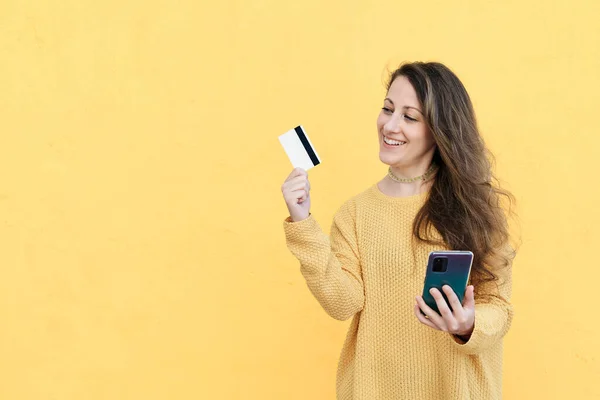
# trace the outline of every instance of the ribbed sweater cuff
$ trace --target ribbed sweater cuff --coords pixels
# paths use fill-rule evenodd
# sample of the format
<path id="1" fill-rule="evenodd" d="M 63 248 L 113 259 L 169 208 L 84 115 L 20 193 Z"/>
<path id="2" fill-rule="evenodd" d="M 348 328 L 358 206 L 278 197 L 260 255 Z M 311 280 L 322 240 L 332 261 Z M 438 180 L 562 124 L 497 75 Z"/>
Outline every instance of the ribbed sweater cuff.
<path id="1" fill-rule="evenodd" d="M 464 342 L 457 337 L 453 335 L 454 344 L 462 351 L 467 354 L 476 354 L 489 347 L 494 344 L 496 340 L 500 339 L 499 334 L 501 328 L 504 324 L 506 317 L 499 308 L 489 304 L 476 304 L 475 309 L 475 320 L 474 329 L 468 341 Z"/>
<path id="2" fill-rule="evenodd" d="M 323 233 L 320 226 L 312 214 L 304 220 L 295 222 L 291 220 L 291 216 L 286 218 L 283 223 L 286 237 L 288 244 L 297 244 L 301 243 L 314 242 L 316 237 Z"/>

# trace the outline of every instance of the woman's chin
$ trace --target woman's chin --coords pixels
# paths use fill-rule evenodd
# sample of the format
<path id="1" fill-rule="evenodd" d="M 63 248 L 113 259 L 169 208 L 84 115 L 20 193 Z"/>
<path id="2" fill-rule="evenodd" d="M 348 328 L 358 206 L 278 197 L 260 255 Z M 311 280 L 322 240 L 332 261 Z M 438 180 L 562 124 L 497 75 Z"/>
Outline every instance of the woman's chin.
<path id="1" fill-rule="evenodd" d="M 379 156 L 381 162 L 386 165 L 392 165 L 397 164 L 400 160 L 396 157 L 391 156 L 390 154 L 384 151 L 380 151 Z"/>

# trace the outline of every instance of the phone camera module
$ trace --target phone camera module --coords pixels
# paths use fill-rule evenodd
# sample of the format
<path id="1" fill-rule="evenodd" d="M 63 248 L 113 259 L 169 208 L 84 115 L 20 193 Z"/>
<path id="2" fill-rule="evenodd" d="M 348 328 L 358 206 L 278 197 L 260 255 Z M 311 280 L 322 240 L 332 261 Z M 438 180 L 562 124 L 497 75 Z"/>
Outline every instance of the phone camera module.
<path id="1" fill-rule="evenodd" d="M 433 263 L 433 272 L 439 272 L 441 273 L 446 272 L 447 268 L 448 259 L 445 257 L 435 257 Z"/>

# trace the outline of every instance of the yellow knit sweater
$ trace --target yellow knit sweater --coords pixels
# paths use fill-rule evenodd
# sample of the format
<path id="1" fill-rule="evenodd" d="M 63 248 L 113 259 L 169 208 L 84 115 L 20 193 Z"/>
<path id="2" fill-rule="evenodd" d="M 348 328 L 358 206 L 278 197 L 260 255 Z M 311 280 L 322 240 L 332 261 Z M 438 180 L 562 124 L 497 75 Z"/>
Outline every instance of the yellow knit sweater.
<path id="1" fill-rule="evenodd" d="M 509 302 L 511 287 L 511 267 L 501 270 L 500 281 L 477 288 L 476 293 L 486 293 L 485 301 L 476 294 L 475 328 L 467 344 L 447 333 L 432 329 L 420 323 L 414 315 L 415 296 L 422 294 L 428 254 L 438 248 L 412 240 L 412 224 L 416 214 L 426 199 L 426 194 L 399 198 L 387 196 L 374 185 L 348 201 L 336 212 L 329 237 L 324 233 L 312 215 L 303 221 L 293 222 L 288 218 L 283 222 L 288 248 L 300 262 L 301 270 L 310 290 L 328 314 L 339 321 L 353 317 L 340 357 L 337 376 L 337 399 L 342 400 L 382 400 L 405 399 L 415 400 L 462 399 L 488 400 L 501 398 L 502 374 L 502 339 L 509 328 L 512 317 L 512 308 Z"/>

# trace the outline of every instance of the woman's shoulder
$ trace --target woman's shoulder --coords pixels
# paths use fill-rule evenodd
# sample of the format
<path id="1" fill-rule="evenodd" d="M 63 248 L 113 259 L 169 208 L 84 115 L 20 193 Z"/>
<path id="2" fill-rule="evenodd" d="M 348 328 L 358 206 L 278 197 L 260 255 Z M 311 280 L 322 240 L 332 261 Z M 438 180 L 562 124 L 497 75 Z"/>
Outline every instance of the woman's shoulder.
<path id="1" fill-rule="evenodd" d="M 405 210 L 400 214 L 410 219 L 417 213 L 427 199 L 428 193 L 426 192 L 404 197 L 395 197 L 384 193 L 380 188 L 378 183 L 374 183 L 353 195 L 343 202 L 335 214 L 349 215 L 356 219 L 357 214 L 365 215 L 367 214 L 371 216 L 382 213 L 389 214 L 391 210 L 400 209 Z"/>
<path id="2" fill-rule="evenodd" d="M 348 198 L 339 206 L 337 213 L 349 213 L 355 216 L 357 209 L 373 203 L 377 199 L 377 195 L 376 191 L 378 190 L 376 184 L 373 184 Z"/>

